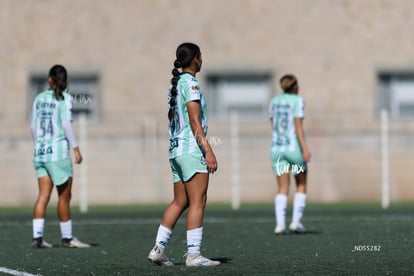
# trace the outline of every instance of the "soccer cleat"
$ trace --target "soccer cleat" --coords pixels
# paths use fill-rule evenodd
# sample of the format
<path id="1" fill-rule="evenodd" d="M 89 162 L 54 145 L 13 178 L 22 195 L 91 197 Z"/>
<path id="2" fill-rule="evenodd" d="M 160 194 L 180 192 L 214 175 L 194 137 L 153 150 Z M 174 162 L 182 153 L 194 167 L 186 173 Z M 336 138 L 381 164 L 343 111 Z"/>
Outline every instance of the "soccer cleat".
<path id="1" fill-rule="evenodd" d="M 61 243 L 61 247 L 66 248 L 89 248 L 90 246 L 89 244 L 85 243 L 82 242 L 75 237 L 71 238 L 73 239 L 62 239 Z"/>
<path id="2" fill-rule="evenodd" d="M 32 244 L 32 248 L 37 249 L 48 249 L 53 248 L 53 246 L 45 241 L 44 241 L 42 237 L 37 238 L 33 239 Z"/>
<path id="3" fill-rule="evenodd" d="M 292 222 L 289 227 L 290 231 L 294 232 L 293 233 L 299 234 L 303 234 L 307 231 L 306 230 L 302 223 L 300 222 L 294 223 Z"/>
<path id="4" fill-rule="evenodd" d="M 164 254 L 164 250 L 161 249 L 157 246 L 155 246 L 150 252 L 148 256 L 148 259 L 151 263 L 162 266 L 173 266 L 174 264 L 168 260 L 167 256 Z"/>
<path id="5" fill-rule="evenodd" d="M 202 267 L 213 266 L 217 266 L 221 264 L 219 261 L 214 261 L 209 259 L 205 257 L 200 254 L 194 253 L 188 253 L 184 256 L 186 256 L 186 266 L 189 267 Z"/>
<path id="6" fill-rule="evenodd" d="M 274 230 L 274 234 L 279 235 L 283 235 L 287 234 L 287 232 L 285 228 L 285 226 L 283 226 L 277 225 Z"/>

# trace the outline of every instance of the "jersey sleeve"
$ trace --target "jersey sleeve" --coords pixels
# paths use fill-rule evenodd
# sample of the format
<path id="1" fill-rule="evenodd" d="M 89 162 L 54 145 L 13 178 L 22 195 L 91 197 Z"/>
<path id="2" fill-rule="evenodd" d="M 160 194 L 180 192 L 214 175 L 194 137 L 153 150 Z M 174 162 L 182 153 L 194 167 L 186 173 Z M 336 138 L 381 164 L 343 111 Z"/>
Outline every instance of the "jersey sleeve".
<path id="1" fill-rule="evenodd" d="M 294 107 L 294 117 L 297 118 L 304 118 L 304 109 L 305 105 L 304 100 L 302 97 L 298 97 L 298 98 Z"/>
<path id="2" fill-rule="evenodd" d="M 69 142 L 72 147 L 72 148 L 76 148 L 78 145 L 74 134 L 73 131 L 71 123 L 72 123 L 72 98 L 70 94 L 66 93 L 64 95 L 64 100 L 59 102 L 59 115 L 62 122 L 62 126 L 64 134 L 66 138 Z"/>
<path id="3" fill-rule="evenodd" d="M 269 105 L 268 110 L 268 116 L 271 120 L 272 119 L 274 115 L 273 113 L 274 99 L 272 99 Z"/>
<path id="4" fill-rule="evenodd" d="M 62 121 L 67 121 L 72 122 L 72 98 L 70 94 L 66 93 L 64 95 L 64 99 L 63 101 L 59 101 L 59 115 Z"/>
<path id="5" fill-rule="evenodd" d="M 36 125 L 37 114 L 36 110 L 37 100 L 35 99 L 33 103 L 32 109 L 31 122 L 30 128 L 31 132 L 32 139 L 35 143 L 36 140 L 37 134 L 37 123 Z"/>
<path id="6" fill-rule="evenodd" d="M 187 103 L 193 101 L 200 101 L 202 96 L 201 95 L 201 90 L 199 85 L 197 81 L 191 80 L 189 80 L 184 83 L 183 89 L 185 101 Z"/>
<path id="7" fill-rule="evenodd" d="M 69 142 L 73 149 L 74 148 L 79 147 L 77 141 L 73 132 L 72 126 L 70 122 L 66 120 L 62 122 L 62 126 L 64 134 L 66 138 Z"/>

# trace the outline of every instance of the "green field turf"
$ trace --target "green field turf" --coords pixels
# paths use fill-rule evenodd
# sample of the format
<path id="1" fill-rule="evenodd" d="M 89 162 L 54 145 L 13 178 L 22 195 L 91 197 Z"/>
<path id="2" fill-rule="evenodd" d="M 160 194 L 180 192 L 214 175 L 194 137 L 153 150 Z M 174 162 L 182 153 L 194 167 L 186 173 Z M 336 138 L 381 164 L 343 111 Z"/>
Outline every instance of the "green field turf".
<path id="1" fill-rule="evenodd" d="M 273 233 L 274 225 L 273 205 L 243 205 L 239 211 L 233 211 L 227 206 L 208 205 L 206 212 L 202 252 L 205 256 L 223 261 L 221 266 L 209 268 L 186 268 L 183 257 L 186 248 L 184 219 L 179 221 L 167 251 L 170 260 L 175 263 L 175 267 L 161 267 L 152 265 L 145 259 L 153 244 L 163 207 L 128 206 L 124 207 L 92 207 L 88 214 L 80 214 L 74 209 L 72 217 L 74 226 L 74 234 L 83 241 L 93 243 L 94 247 L 87 249 L 59 249 L 60 234 L 54 208 L 50 207 L 48 211 L 45 239 L 57 247 L 49 250 L 31 250 L 31 209 L 0 208 L 0 271 L 0 275 L 7 275 L 4 271 L 8 269 L 39 275 L 414 275 L 414 204 L 392 204 L 388 210 L 382 210 L 378 204 L 315 204 L 309 203 L 303 221 L 309 232 L 304 235 L 275 236 Z"/>

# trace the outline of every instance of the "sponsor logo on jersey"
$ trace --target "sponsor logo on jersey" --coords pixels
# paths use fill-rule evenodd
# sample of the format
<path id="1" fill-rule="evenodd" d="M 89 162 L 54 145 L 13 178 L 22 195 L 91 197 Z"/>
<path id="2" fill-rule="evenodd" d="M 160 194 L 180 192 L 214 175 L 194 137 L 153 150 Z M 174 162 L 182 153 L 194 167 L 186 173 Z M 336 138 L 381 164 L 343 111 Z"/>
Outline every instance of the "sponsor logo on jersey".
<path id="1" fill-rule="evenodd" d="M 48 154 L 53 154 L 53 150 L 51 146 L 47 147 L 47 148 L 43 146 L 39 148 L 34 150 L 34 155 L 35 157 L 40 156 L 42 156 Z"/>
<path id="2" fill-rule="evenodd" d="M 179 145 L 178 138 L 173 138 L 175 139 L 171 139 L 170 142 L 169 150 L 170 152 L 174 150 L 176 147 L 177 149 Z"/>
<path id="3" fill-rule="evenodd" d="M 55 103 L 43 102 L 38 102 L 36 105 L 36 109 L 45 108 L 50 108 L 54 109 L 56 108 L 56 104 Z"/>

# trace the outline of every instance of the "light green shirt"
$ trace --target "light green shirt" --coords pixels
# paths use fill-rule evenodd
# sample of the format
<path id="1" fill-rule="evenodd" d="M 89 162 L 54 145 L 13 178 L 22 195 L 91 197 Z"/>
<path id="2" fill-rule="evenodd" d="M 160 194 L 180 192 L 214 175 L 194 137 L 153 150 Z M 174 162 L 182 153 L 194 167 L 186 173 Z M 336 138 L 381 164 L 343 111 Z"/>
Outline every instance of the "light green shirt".
<path id="1" fill-rule="evenodd" d="M 62 123 L 65 120 L 72 121 L 71 111 L 72 107 L 72 101 L 71 96 L 67 93 L 63 93 L 64 97 L 64 100 L 56 101 L 53 90 L 46 90 L 38 95 L 34 100 L 32 112 L 32 133 L 35 144 L 33 160 L 36 162 L 53 162 L 66 159 L 70 157 L 69 148 L 69 144 L 64 134 Z"/>
<path id="2" fill-rule="evenodd" d="M 173 108 L 174 112 L 174 116 L 169 125 L 170 142 L 169 153 L 169 158 L 172 159 L 186 154 L 190 154 L 202 150 L 196 140 L 191 128 L 187 107 L 187 103 L 193 101 L 200 101 L 200 121 L 203 128 L 204 134 L 207 134 L 207 110 L 205 98 L 199 83 L 197 79 L 187 72 L 180 75 L 177 85 L 177 89 L 176 104 Z M 171 85 L 168 91 L 168 100 L 171 96 Z"/>
<path id="3" fill-rule="evenodd" d="M 272 120 L 272 150 L 282 152 L 290 152 L 295 151 L 298 144 L 296 134 L 294 122 L 294 118 L 304 118 L 304 99 L 296 94 L 284 93 L 273 98 L 269 106 L 269 116 Z"/>

